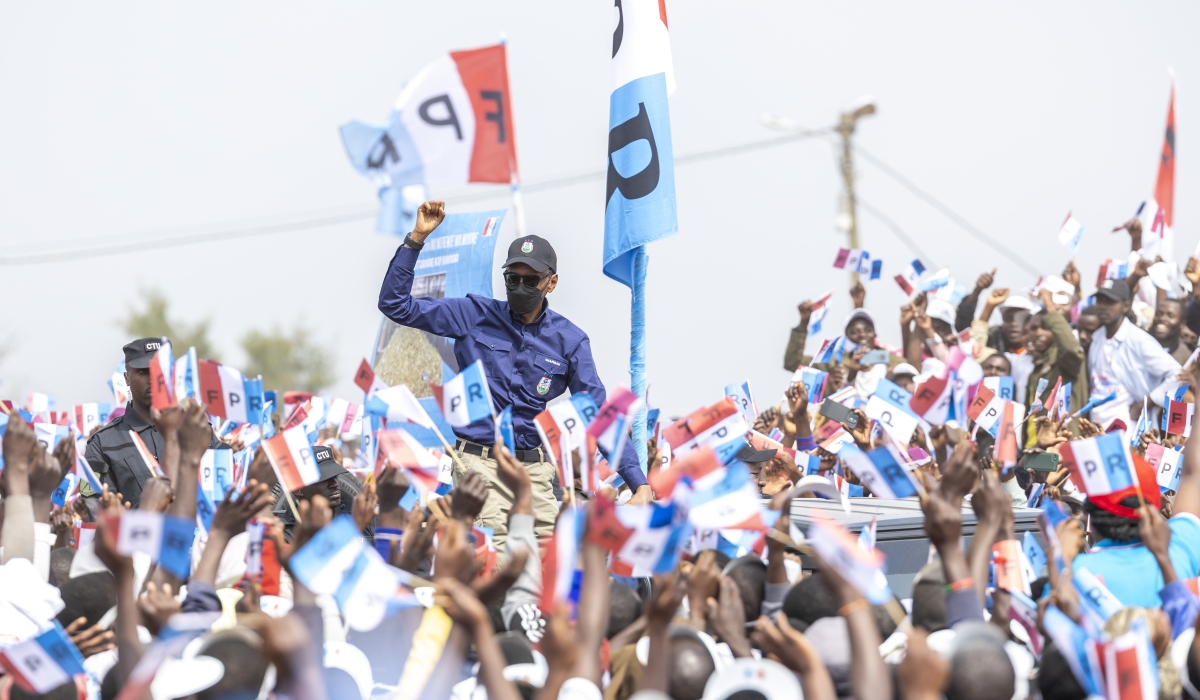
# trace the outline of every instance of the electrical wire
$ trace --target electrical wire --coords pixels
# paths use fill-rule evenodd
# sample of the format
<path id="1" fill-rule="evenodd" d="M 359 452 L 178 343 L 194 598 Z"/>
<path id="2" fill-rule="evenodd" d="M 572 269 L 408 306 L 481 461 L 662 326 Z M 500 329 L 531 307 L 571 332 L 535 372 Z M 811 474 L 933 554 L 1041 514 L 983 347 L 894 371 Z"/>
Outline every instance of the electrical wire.
<path id="1" fill-rule="evenodd" d="M 853 144 L 853 148 L 855 152 L 908 190 L 913 194 L 935 208 L 966 232 L 1011 260 L 1035 278 L 1041 274 L 1037 269 L 1026 262 L 1020 254 L 1013 251 L 999 241 L 980 230 L 940 200 L 918 186 L 898 171 L 857 144 Z"/>
<path id="2" fill-rule="evenodd" d="M 195 231 L 196 227 L 161 229 L 134 234 L 126 234 L 93 241 L 83 247 L 54 251 L 37 250 L 29 252 L 10 251 L 0 256 L 0 266 L 17 266 L 60 262 L 83 258 L 92 258 L 205 243 L 306 230 L 370 219 L 377 215 L 378 205 L 368 207 L 356 207 L 324 213 L 303 219 L 260 223 L 227 225 Z M 787 143 L 830 134 L 831 129 L 808 129 L 791 132 L 783 136 L 687 154 L 674 158 L 675 165 L 687 165 L 773 147 Z M 521 185 L 522 193 L 535 193 L 554 190 L 603 179 L 607 176 L 607 169 L 593 169 L 572 174 L 530 181 Z M 444 199 L 457 203 L 485 200 L 509 195 L 509 185 L 501 185 L 481 188 L 475 184 L 470 191 L 462 190 L 448 192 Z"/>
<path id="3" fill-rule="evenodd" d="M 922 250 L 910 236 L 906 233 L 889 217 L 877 208 L 856 194 L 856 204 L 864 211 L 877 219 L 886 226 L 921 260 L 929 264 L 932 269 L 940 267 L 932 258 Z"/>

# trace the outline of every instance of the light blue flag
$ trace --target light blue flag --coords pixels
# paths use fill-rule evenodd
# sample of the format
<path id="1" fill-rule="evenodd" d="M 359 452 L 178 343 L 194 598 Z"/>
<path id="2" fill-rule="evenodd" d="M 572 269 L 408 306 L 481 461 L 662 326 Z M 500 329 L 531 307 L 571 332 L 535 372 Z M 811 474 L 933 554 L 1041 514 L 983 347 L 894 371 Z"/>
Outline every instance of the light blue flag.
<path id="1" fill-rule="evenodd" d="M 659 73 L 635 79 L 615 89 L 611 94 L 610 106 L 603 270 L 605 275 L 629 287 L 633 287 L 633 262 L 636 249 L 649 243 L 673 235 L 678 229 L 666 73 Z"/>
<path id="2" fill-rule="evenodd" d="M 512 421 L 513 407 L 510 405 L 499 414 L 497 422 L 497 442 L 502 442 L 508 450 L 510 454 L 515 454 L 515 441 Z"/>
<path id="3" fill-rule="evenodd" d="M 416 212 L 424 197 L 424 168 L 417 149 L 399 117 L 399 112 L 393 112 L 386 128 L 355 121 L 342 125 L 340 132 L 347 155 L 355 169 L 370 179 L 377 186 L 381 207 L 376 223 L 377 232 L 404 235 L 411 231 L 415 221 Z"/>

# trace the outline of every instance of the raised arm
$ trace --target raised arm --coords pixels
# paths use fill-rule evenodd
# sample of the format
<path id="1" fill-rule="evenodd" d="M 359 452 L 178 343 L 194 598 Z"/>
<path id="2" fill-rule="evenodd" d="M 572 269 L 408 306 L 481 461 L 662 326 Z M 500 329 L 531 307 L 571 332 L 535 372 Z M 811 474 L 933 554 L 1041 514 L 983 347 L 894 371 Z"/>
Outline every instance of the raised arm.
<path id="1" fill-rule="evenodd" d="M 445 204 L 439 201 L 424 202 L 418 211 L 416 224 L 413 231 L 393 256 L 379 294 L 378 307 L 383 314 L 400 325 L 451 338 L 463 338 L 470 332 L 477 319 L 476 303 L 469 298 L 451 298 L 413 297 L 411 291 L 418 257 L 426 239 L 445 218 Z"/>

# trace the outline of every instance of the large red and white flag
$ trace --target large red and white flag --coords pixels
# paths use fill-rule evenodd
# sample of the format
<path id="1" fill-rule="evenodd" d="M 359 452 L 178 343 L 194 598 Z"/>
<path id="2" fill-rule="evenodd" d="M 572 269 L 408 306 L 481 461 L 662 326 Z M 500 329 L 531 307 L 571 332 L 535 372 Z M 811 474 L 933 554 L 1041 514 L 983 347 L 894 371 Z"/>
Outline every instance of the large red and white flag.
<path id="1" fill-rule="evenodd" d="M 1165 261 L 1173 261 L 1173 222 L 1174 178 L 1176 158 L 1175 141 L 1175 108 L 1176 86 L 1173 70 L 1170 74 L 1171 84 L 1164 139 L 1160 155 L 1153 198 L 1144 203 L 1138 215 L 1142 225 L 1143 256 L 1153 260 L 1156 255 L 1161 255 Z"/>
<path id="2" fill-rule="evenodd" d="M 427 185 L 457 185 L 472 182 L 510 183 L 517 172 L 515 138 L 507 73 L 505 44 L 499 44 L 471 50 L 449 52 L 424 67 L 403 89 L 393 105 L 420 158 Z"/>

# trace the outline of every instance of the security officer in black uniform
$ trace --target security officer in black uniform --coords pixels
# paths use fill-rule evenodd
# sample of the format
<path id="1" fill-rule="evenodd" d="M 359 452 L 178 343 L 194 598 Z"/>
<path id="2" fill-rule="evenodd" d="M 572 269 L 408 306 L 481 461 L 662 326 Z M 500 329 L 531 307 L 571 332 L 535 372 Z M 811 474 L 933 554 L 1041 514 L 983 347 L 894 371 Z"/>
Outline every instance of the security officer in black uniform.
<path id="1" fill-rule="evenodd" d="M 145 482 L 155 477 L 140 455 L 129 431 L 137 432 L 149 451 L 161 462 L 165 441 L 155 426 L 151 411 L 150 362 L 162 342 L 160 338 L 142 338 L 129 343 L 123 347 L 126 368 L 125 375 L 131 397 L 122 415 L 97 431 L 88 439 L 85 457 L 102 483 L 108 485 L 110 492 L 120 493 L 136 510 Z M 228 445 L 220 441 L 214 432 L 210 447 L 214 449 L 228 449 Z M 80 489 L 87 498 L 98 498 L 98 494 L 92 494 L 85 482 Z"/>

